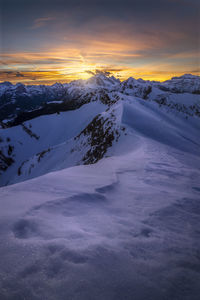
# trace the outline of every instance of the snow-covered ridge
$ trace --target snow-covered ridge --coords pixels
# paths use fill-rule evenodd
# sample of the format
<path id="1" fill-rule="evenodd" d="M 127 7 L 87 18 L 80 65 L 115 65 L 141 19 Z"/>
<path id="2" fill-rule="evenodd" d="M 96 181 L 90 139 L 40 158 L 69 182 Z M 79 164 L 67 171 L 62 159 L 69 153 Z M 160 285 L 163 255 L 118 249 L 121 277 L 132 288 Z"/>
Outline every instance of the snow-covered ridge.
<path id="1" fill-rule="evenodd" d="M 173 99 L 173 95 L 168 99 L 160 98 L 160 102 L 147 99 L 143 99 L 132 95 L 125 95 L 119 92 L 113 96 L 112 92 L 107 94 L 104 90 L 106 94 L 97 100 L 85 104 L 77 109 L 59 113 L 37 117 L 7 129 L 0 129 L 1 142 L 0 143 L 1 154 L 0 159 L 0 169 L 1 173 L 0 180 L 0 185 L 10 184 L 42 175 L 51 171 L 83 164 L 92 164 L 97 162 L 103 158 L 108 156 L 119 155 L 130 151 L 137 146 L 141 138 L 150 139 L 177 149 L 191 153 L 195 155 L 199 153 L 200 149 L 199 130 L 200 132 L 200 119 L 198 114 L 189 114 L 187 107 L 188 96 L 182 99 L 184 95 L 178 94 L 178 98 Z M 186 111 L 182 110 L 174 104 L 175 99 L 178 102 L 187 102 L 184 106 Z M 193 100 L 197 101 L 197 95 L 191 95 L 189 101 Z"/>
<path id="2" fill-rule="evenodd" d="M 200 143 L 198 136 L 200 118 L 200 101 L 199 94 L 191 92 L 184 92 L 180 87 L 183 81 L 184 90 L 190 86 L 192 91 L 194 81 L 198 87 L 199 77 L 191 75 L 185 75 L 179 78 L 175 78 L 162 84 L 162 86 L 173 87 L 178 86 L 181 92 L 177 93 L 161 87 L 158 83 L 131 78 L 121 83 L 113 77 L 108 77 L 103 74 L 99 74 L 85 81 L 81 80 L 72 82 L 66 85 L 56 84 L 50 87 L 40 86 L 25 86 L 21 84 L 14 86 L 9 83 L 4 84 L 9 91 L 13 90 L 15 95 L 19 93 L 19 97 L 14 104 L 8 104 L 8 108 L 22 100 L 22 111 L 14 116 L 12 120 L 2 120 L 0 134 L 0 185 L 8 184 L 39 176 L 50 171 L 80 164 L 88 164 L 95 163 L 108 155 L 129 149 L 130 140 L 134 140 L 138 134 L 165 144 L 197 154 Z M 25 110 L 24 102 L 25 96 L 28 91 L 31 95 L 44 92 L 51 91 L 58 96 L 59 101 L 47 96 L 47 102 L 34 109 Z M 125 138 L 126 148 L 122 147 L 121 141 Z M 5 113 L 5 106 L 0 108 L 1 112 Z M 34 101 L 26 99 L 26 102 L 34 103 Z M 133 139 L 132 131 L 136 132 Z"/>

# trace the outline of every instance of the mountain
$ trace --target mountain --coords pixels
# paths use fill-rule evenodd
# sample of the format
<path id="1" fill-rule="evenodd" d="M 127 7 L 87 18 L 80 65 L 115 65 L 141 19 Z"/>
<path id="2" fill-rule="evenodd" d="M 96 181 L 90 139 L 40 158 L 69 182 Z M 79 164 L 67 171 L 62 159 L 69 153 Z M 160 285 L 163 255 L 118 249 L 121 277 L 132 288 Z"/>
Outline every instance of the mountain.
<path id="1" fill-rule="evenodd" d="M 22 83 L 18 83 L 14 85 L 8 82 L 0 83 L 0 106 L 1 114 L 0 121 L 1 121 L 7 118 L 9 119 L 15 117 L 21 113 L 32 110 L 38 109 L 52 101 L 59 101 L 67 98 L 66 91 L 65 87 L 61 84 L 57 83 L 51 86 L 38 85 L 30 85 L 26 86 Z"/>
<path id="2" fill-rule="evenodd" d="M 158 85 L 159 88 L 164 90 L 176 93 L 187 93 L 200 94 L 200 87 L 199 76 L 195 76 L 190 74 L 185 74 L 185 75 L 178 77 L 174 77 L 170 80 L 165 81 L 164 83 Z"/>
<path id="3" fill-rule="evenodd" d="M 41 175 L 51 171 L 79 164 L 94 163 L 108 155 L 114 155 L 124 139 L 123 143 L 127 146 L 135 136 L 144 136 L 180 149 L 197 153 L 199 143 L 199 127 L 200 107 L 199 94 L 194 92 L 200 80 L 197 76 L 187 75 L 167 81 L 161 84 L 153 82 L 130 78 L 123 83 L 112 77 L 108 77 L 103 74 L 98 74 L 85 81 L 79 80 L 65 85 L 57 84 L 49 87 L 39 86 L 24 86 L 20 83 L 15 86 L 8 83 L 2 84 L 4 96 L 9 90 L 14 105 L 19 102 L 17 95 L 24 101 L 23 95 L 28 95 L 30 104 L 36 103 L 31 99 L 40 95 L 45 91 L 47 101 L 50 90 L 52 94 L 49 100 L 40 108 L 22 112 L 13 117 L 11 121 L 3 120 L 0 132 L 0 169 L 1 173 L 0 184 L 4 185 L 21 181 Z M 178 93 L 174 91 L 175 86 L 180 89 Z M 163 86 L 168 86 L 167 90 L 163 90 Z M 58 98 L 54 101 L 53 95 Z"/>
<path id="4" fill-rule="evenodd" d="M 65 84 L 57 83 L 51 86 L 39 85 L 28 85 L 26 86 L 21 83 L 14 85 L 9 82 L 0 83 L 0 108 L 1 112 L 0 121 L 7 119 L 14 119 L 18 116 L 35 111 L 36 114 L 42 111 L 41 115 L 42 114 L 46 114 L 49 108 L 53 107 L 51 113 L 56 112 L 56 109 L 61 110 L 68 110 L 72 104 L 72 109 L 77 108 L 78 105 L 83 104 L 89 100 L 87 99 L 93 95 L 87 95 L 99 87 L 108 89 L 120 84 L 120 81 L 112 77 L 107 77 L 103 74 L 99 74 L 94 76 L 86 81 L 80 80 L 74 81 L 69 84 Z M 78 101 L 79 97 L 81 99 Z"/>
<path id="5" fill-rule="evenodd" d="M 0 220 L 0 267 L 0 299 L 58 300 L 73 299 L 81 300 L 168 299 L 197 300 L 200 292 L 199 285 L 200 275 L 200 233 L 198 229 L 200 222 L 200 100 L 198 90 L 200 80 L 198 76 L 186 75 L 161 83 L 131 78 L 122 82 L 103 74 L 98 74 L 88 80 L 78 80 L 68 84 L 51 86 L 46 89 L 57 95 L 58 89 L 64 93 L 57 98 L 47 99 L 44 105 L 15 112 L 3 119 L 0 131 Z M 46 88 L 21 86 L 20 93 L 29 94 L 30 106 L 33 100 L 33 90 Z M 10 89 L 15 96 L 17 87 L 5 82 L 1 87 L 2 94 Z"/>

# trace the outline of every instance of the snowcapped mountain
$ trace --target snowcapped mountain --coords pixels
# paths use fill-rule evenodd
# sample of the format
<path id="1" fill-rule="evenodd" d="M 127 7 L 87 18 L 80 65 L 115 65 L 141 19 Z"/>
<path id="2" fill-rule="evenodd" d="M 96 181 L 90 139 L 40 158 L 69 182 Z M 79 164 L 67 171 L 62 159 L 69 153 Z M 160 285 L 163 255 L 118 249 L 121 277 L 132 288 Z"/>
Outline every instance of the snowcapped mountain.
<path id="1" fill-rule="evenodd" d="M 163 84 L 158 84 L 158 87 L 161 89 L 172 92 L 177 93 L 189 93 L 200 94 L 200 85 L 199 76 L 195 76 L 190 74 L 185 74 L 185 75 L 178 77 L 174 77 L 170 80 L 168 80 L 162 83 Z"/>
<path id="2" fill-rule="evenodd" d="M 42 107 L 49 102 L 55 101 L 59 101 L 64 99 L 67 97 L 65 87 L 61 84 L 57 83 L 51 86 L 38 85 L 30 85 L 26 86 L 22 83 L 18 83 L 14 85 L 8 82 L 0 83 L 0 109 L 1 113 L 0 120 L 1 121 L 8 118 L 8 119 L 13 118 L 23 112 L 32 110 L 37 109 Z"/>
<path id="3" fill-rule="evenodd" d="M 200 100 L 196 89 L 200 81 L 198 77 L 190 75 L 185 75 L 179 78 L 175 78 L 160 85 L 158 83 L 130 78 L 122 83 L 112 77 L 108 77 L 103 74 L 99 74 L 85 81 L 79 80 L 65 85 L 57 84 L 50 87 L 38 86 L 24 86 L 20 83 L 15 86 L 8 83 L 2 84 L 5 96 L 5 90 L 13 93 L 12 99 L 18 95 L 29 94 L 29 102 L 32 103 L 31 98 L 47 92 L 46 99 L 50 90 L 52 95 L 43 107 L 19 113 L 11 121 L 6 120 L 2 121 L 2 128 L 0 132 L 0 169 L 1 173 L 0 184 L 5 185 L 21 181 L 41 175 L 51 171 L 76 165 L 94 163 L 106 156 L 115 155 L 124 143 L 127 152 L 132 141 L 137 136 L 149 138 L 192 153 L 198 153 L 200 144 L 199 135 Z M 167 90 L 163 90 L 162 86 L 168 86 Z M 178 91 L 174 91 L 175 86 Z M 191 92 L 182 92 L 186 90 Z"/>
<path id="4" fill-rule="evenodd" d="M 80 80 L 63 85 L 57 84 L 51 87 L 14 85 L 7 83 L 1 84 L 0 89 L 5 101 L 2 107 L 2 120 L 0 132 L 0 278 L 0 299 L 5 300 L 27 299 L 32 300 L 64 300 L 68 299 L 85 300 L 150 300 L 164 299 L 198 300 L 200 292 L 199 284 L 200 280 L 200 233 L 199 229 L 200 221 L 200 97 L 198 90 L 200 78 L 196 76 L 186 75 L 162 83 L 139 80 L 131 78 L 123 82 L 103 74 L 99 74 L 86 81 Z M 13 109 L 10 116 L 4 105 L 9 105 Z"/>
<path id="5" fill-rule="evenodd" d="M 13 85 L 8 82 L 0 83 L 0 111 L 1 109 L 0 121 L 2 126 L 9 121 L 15 125 L 23 121 L 40 115 L 51 114 L 60 111 L 64 111 L 77 108 L 84 104 L 92 101 L 96 101 L 100 98 L 105 98 L 105 101 L 110 101 L 110 97 L 118 98 L 117 92 L 122 94 L 135 96 L 144 99 L 150 99 L 160 101 L 165 98 L 165 101 L 174 94 L 185 93 L 200 95 L 200 89 L 199 76 L 187 74 L 180 77 L 176 77 L 162 83 L 156 82 L 146 81 L 139 79 L 130 78 L 122 82 L 112 76 L 110 77 L 100 73 L 87 80 L 77 80 L 67 84 L 63 84 L 57 83 L 51 86 L 40 85 L 36 86 L 32 85 L 26 86 L 20 83 Z M 195 106 L 194 110 L 198 109 L 200 108 Z M 179 107 L 178 109 L 183 109 L 183 107 Z M 182 106 L 180 102 L 178 106 Z M 191 108 L 193 104 L 191 103 Z"/>

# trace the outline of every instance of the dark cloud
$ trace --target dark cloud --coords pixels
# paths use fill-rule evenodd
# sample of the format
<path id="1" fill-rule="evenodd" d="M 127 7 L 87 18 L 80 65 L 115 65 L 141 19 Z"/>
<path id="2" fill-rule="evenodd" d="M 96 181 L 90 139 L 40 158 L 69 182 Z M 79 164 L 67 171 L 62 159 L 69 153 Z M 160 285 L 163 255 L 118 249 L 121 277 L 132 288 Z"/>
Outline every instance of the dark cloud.
<path id="1" fill-rule="evenodd" d="M 121 27 L 122 34 L 129 35 L 130 40 L 139 38 L 137 36 L 147 37 L 151 36 L 155 39 L 164 34 L 167 40 L 169 33 L 185 33 L 184 41 L 181 42 L 181 47 L 186 44 L 190 43 L 191 47 L 195 42 L 198 32 L 198 4 L 196 0 L 184 0 L 180 1 L 164 0 L 126 0 L 122 1 L 116 0 L 109 0 L 93 1 L 87 0 L 83 1 L 67 0 L 47 0 L 31 0 L 27 1 L 23 0 L 4 0 L 2 7 L 2 15 L 3 19 L 2 23 L 3 33 L 3 48 L 27 48 L 28 44 L 33 47 L 40 46 L 41 44 L 60 41 L 65 33 L 68 37 L 69 32 L 73 34 L 85 34 L 93 36 L 95 39 L 95 34 L 106 33 L 104 27 L 113 32 L 115 37 Z M 31 28 L 36 28 L 35 32 L 30 32 Z"/>
<path id="2" fill-rule="evenodd" d="M 3 75 L 7 76 L 8 75 L 9 76 L 22 78 L 26 76 L 22 73 L 18 71 L 17 72 L 15 71 L 0 71 L 0 75 L 2 76 Z"/>
<path id="3" fill-rule="evenodd" d="M 87 70 L 84 72 L 90 75 L 95 75 L 95 72 L 89 71 L 91 70 Z"/>
<path id="4" fill-rule="evenodd" d="M 103 74 L 107 76 L 111 75 L 111 72 L 105 70 L 101 70 L 97 69 L 95 71 L 96 74 Z"/>
<path id="5" fill-rule="evenodd" d="M 24 75 L 22 73 L 18 72 L 16 73 L 16 77 L 24 77 Z"/>
<path id="6" fill-rule="evenodd" d="M 42 0 L 31 0 L 27 1 L 21 0 L 9 0 L 3 1 L 2 10 L 2 50 L 5 51 L 28 49 L 37 49 L 46 46 L 57 45 L 62 43 L 68 45 L 69 42 L 78 43 L 80 36 L 89 36 L 94 39 L 99 37 L 102 39 L 106 38 L 107 31 L 111 33 L 111 39 L 116 40 L 123 36 L 133 42 L 133 43 L 139 39 L 147 40 L 151 39 L 155 44 L 158 39 L 164 39 L 169 49 L 172 53 L 178 51 L 182 48 L 198 49 L 197 38 L 199 33 L 198 26 L 198 4 L 196 0 L 189 0 L 175 1 L 169 0 L 126 0 L 122 1 L 116 0 L 86 1 Z"/>
<path id="7" fill-rule="evenodd" d="M 112 72 L 118 72 L 123 71 L 122 69 L 108 68 L 110 69 L 106 68 L 102 68 L 100 69 L 95 69 L 94 71 L 88 70 L 85 71 L 85 73 L 86 73 L 93 76 L 98 74 L 102 74 L 107 76 L 112 75 Z"/>

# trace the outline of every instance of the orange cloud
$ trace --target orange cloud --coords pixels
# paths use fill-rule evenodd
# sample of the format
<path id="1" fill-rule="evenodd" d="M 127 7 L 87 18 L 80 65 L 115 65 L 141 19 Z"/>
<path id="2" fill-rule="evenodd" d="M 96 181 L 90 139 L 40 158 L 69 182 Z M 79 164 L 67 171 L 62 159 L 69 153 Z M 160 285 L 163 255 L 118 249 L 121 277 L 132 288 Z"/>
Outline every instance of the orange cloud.
<path id="1" fill-rule="evenodd" d="M 0 68 L 0 80 L 3 81 L 7 80 L 15 83 L 19 81 L 26 83 L 38 84 L 42 83 L 49 84 L 56 82 L 68 82 L 72 80 L 81 78 L 86 79 L 90 77 L 96 70 L 106 71 L 123 80 L 131 76 L 138 78 L 142 78 L 151 80 L 166 80 L 173 76 L 177 76 L 186 73 L 191 73 L 198 74 L 198 70 L 196 70 L 196 64 L 192 63 L 192 57 L 198 58 L 197 53 L 184 51 L 179 53 L 172 54 L 162 53 L 159 58 L 150 55 L 152 50 L 150 45 L 146 45 L 148 41 L 143 41 L 139 39 L 135 41 L 127 39 L 126 35 L 117 41 L 117 34 L 113 37 L 109 31 L 105 35 L 104 41 L 101 35 L 95 38 L 91 38 L 89 34 L 81 37 L 76 46 L 76 40 L 77 36 L 74 37 L 74 42 L 66 46 L 62 46 L 49 50 L 45 47 L 41 50 L 37 52 L 28 52 L 4 53 L 1 55 Z M 179 63 L 178 59 L 185 59 L 186 63 Z M 159 40 L 152 42 L 155 47 L 156 42 L 159 46 Z M 37 19 L 43 22 L 48 21 Z"/>

